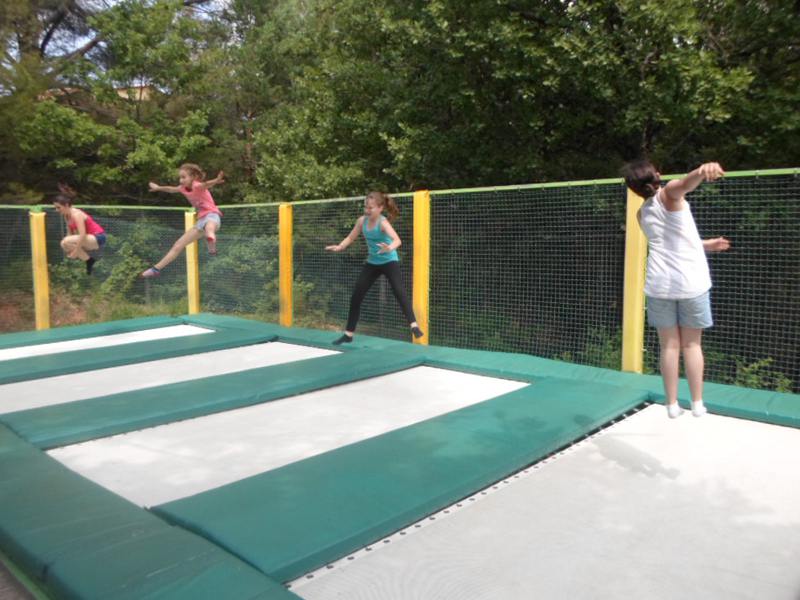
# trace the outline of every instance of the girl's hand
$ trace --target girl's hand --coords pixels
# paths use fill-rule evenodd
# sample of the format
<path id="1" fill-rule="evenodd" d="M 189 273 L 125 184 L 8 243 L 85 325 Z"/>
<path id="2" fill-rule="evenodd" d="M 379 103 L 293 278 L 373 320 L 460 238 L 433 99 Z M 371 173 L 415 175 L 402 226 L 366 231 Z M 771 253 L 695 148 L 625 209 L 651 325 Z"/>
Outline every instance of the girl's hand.
<path id="1" fill-rule="evenodd" d="M 338 252 L 343 251 L 344 249 L 341 244 L 336 244 L 338 245 L 330 245 L 325 247 L 326 252 L 327 251 Z"/>
<path id="2" fill-rule="evenodd" d="M 221 184 L 225 182 L 224 176 L 225 178 L 225 176 L 223 171 L 219 171 L 216 177 L 216 183 Z"/>
<path id="3" fill-rule="evenodd" d="M 379 248 L 378 253 L 378 254 L 382 254 L 387 253 L 392 251 L 389 244 L 383 243 L 382 242 L 377 244 Z"/>
<path id="4" fill-rule="evenodd" d="M 153 192 L 159 191 L 160 187 L 159 185 L 153 182 L 149 182 L 148 187 L 149 185 L 149 190 Z"/>
<path id="5" fill-rule="evenodd" d="M 706 251 L 713 252 L 719 252 L 728 250 L 730 247 L 730 241 L 723 237 L 720 237 L 711 239 L 705 241 L 704 244 Z"/>
<path id="6" fill-rule="evenodd" d="M 725 175 L 724 171 L 720 165 L 714 161 L 709 163 L 705 163 L 699 167 L 700 173 L 706 181 L 713 181 Z"/>

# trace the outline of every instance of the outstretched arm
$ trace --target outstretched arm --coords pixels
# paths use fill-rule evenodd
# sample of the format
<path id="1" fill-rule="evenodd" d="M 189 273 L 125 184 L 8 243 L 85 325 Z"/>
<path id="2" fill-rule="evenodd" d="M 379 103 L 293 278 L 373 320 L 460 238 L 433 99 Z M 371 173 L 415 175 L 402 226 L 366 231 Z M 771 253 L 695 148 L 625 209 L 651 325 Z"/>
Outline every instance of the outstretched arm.
<path id="1" fill-rule="evenodd" d="M 383 254 L 391 252 L 399 247 L 402 243 L 394 228 L 388 220 L 384 219 L 381 223 L 381 227 L 384 233 L 390 236 L 392 240 L 391 244 L 378 243 L 379 250 L 378 253 Z"/>
<path id="2" fill-rule="evenodd" d="M 152 192 L 158 192 L 177 193 L 181 192 L 179 186 L 162 186 L 157 184 L 153 182 L 149 182 L 149 190 Z"/>
<path id="3" fill-rule="evenodd" d="M 664 188 L 664 197 L 668 210 L 679 210 L 683 207 L 684 196 L 694 190 L 704 181 L 712 181 L 724 176 L 724 171 L 719 163 L 711 162 L 702 165 L 688 174 L 684 178 L 669 181 Z"/>
<path id="4" fill-rule="evenodd" d="M 336 252 L 343 251 L 357 239 L 362 226 L 364 216 L 358 218 L 352 230 L 339 244 L 326 246 L 325 250 Z"/>
<path id="5" fill-rule="evenodd" d="M 197 186 L 206 189 L 208 189 L 216 185 L 221 184 L 225 182 L 224 175 L 224 171 L 219 171 L 216 177 L 213 179 L 202 182 L 198 182 Z"/>

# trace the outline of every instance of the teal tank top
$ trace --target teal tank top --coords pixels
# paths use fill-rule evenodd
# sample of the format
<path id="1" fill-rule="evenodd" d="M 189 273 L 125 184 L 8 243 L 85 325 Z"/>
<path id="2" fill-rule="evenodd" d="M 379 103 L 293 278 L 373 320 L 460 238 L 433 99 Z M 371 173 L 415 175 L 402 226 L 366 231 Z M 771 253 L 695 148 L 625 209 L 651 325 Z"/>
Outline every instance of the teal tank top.
<path id="1" fill-rule="evenodd" d="M 363 223 L 363 234 L 368 247 L 368 252 L 367 263 L 375 265 L 379 265 L 400 260 L 396 250 L 386 253 L 379 254 L 379 243 L 391 244 L 392 240 L 390 236 L 385 233 L 381 230 L 381 225 L 384 218 L 382 214 L 378 220 L 374 229 L 368 229 L 368 218 L 365 217 Z"/>

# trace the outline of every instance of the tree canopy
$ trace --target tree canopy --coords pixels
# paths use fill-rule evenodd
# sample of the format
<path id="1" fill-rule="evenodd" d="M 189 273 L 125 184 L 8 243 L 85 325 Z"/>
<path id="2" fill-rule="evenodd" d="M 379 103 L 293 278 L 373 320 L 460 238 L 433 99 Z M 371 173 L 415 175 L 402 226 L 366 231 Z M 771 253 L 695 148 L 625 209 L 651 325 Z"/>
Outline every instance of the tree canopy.
<path id="1" fill-rule="evenodd" d="M 224 168 L 231 183 L 224 191 L 227 202 L 280 200 L 359 194 L 371 186 L 392 190 L 463 187 L 616 176 L 623 161 L 646 154 L 665 171 L 683 171 L 704 160 L 717 159 L 728 169 L 798 166 L 800 154 L 800 2 L 743 0 L 569 0 L 425 0 L 7 0 L 0 8 L 0 39 L 5 50 L 0 65 L 0 191 L 2 202 L 36 201 L 66 180 L 88 197 L 110 203 L 152 202 L 145 189 L 148 179 L 171 179 L 181 161 L 197 162 L 211 172 Z"/>

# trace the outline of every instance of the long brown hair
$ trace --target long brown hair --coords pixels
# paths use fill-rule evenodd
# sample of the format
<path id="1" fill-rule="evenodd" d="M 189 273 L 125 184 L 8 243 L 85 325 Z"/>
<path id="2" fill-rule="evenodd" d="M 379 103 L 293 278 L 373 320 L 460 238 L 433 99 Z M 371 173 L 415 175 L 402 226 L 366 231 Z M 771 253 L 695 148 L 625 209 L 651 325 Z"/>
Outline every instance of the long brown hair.
<path id="1" fill-rule="evenodd" d="M 206 174 L 199 165 L 192 163 L 183 163 L 179 168 L 179 170 L 184 170 L 188 172 L 194 179 L 201 182 L 205 181 Z"/>
<path id="2" fill-rule="evenodd" d="M 627 164 L 622 168 L 621 172 L 628 187 L 640 196 L 646 199 L 652 197 L 661 185 L 660 176 L 657 169 L 649 160 L 641 159 Z"/>
<path id="3" fill-rule="evenodd" d="M 399 214 L 399 209 L 393 199 L 386 193 L 378 191 L 372 191 L 367 194 L 367 199 L 373 199 L 379 206 L 384 208 L 387 212 L 389 221 L 393 221 Z"/>

